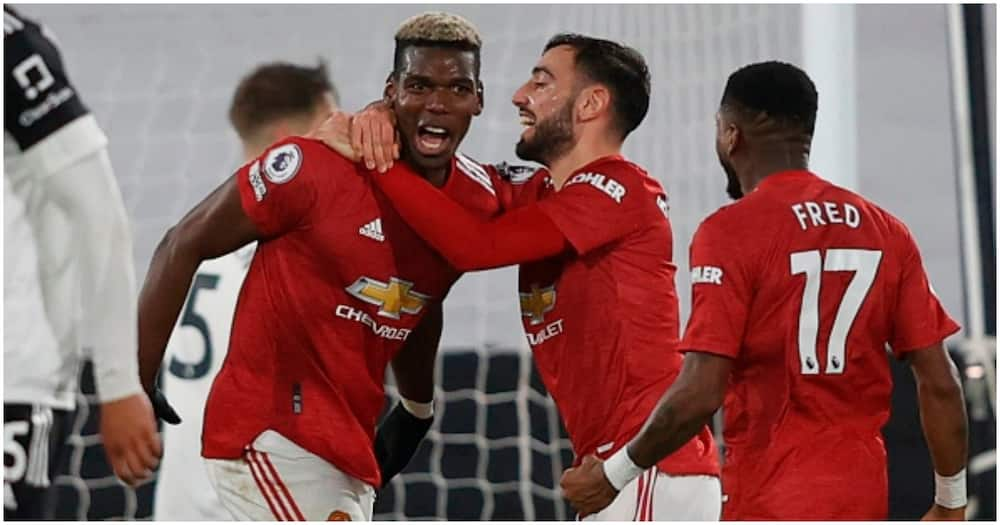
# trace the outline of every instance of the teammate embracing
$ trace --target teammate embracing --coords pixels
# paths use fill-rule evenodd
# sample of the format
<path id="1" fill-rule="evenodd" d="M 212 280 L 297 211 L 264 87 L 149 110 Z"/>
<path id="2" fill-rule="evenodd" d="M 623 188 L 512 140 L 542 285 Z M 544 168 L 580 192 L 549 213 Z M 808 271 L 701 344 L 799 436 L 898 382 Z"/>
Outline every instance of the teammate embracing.
<path id="1" fill-rule="evenodd" d="M 224 183 L 169 231 L 155 252 L 139 302 L 141 373 L 145 389 L 155 396 L 153 382 L 168 338 L 199 263 L 259 241 L 237 303 L 228 354 L 209 395 L 204 424 L 202 454 L 223 505 L 238 519 L 371 519 L 374 489 L 404 466 L 431 423 L 434 359 L 441 326 L 441 301 L 460 274 L 414 234 L 372 182 L 371 173 L 313 140 L 297 137 L 278 142 Z M 478 217 L 489 217 L 499 211 L 494 187 L 455 153 L 473 118 L 482 111 L 482 86 L 479 80 L 480 35 L 468 22 L 454 15 L 424 14 L 407 21 L 397 33 L 394 70 L 385 84 L 403 135 L 402 160 Z M 391 360 L 403 403 L 391 412 L 375 437 L 376 420 L 384 403 L 383 378 Z"/>
<path id="2" fill-rule="evenodd" d="M 650 86 L 646 63 L 637 51 L 613 42 L 574 34 L 553 36 L 528 80 L 512 97 L 525 129 L 516 150 L 519 157 L 546 165 L 547 169 L 533 174 L 500 166 L 496 169 L 508 179 L 503 191 L 514 208 L 492 221 L 476 217 L 450 201 L 444 194 L 398 165 L 375 179 L 410 225 L 458 269 L 475 270 L 520 263 L 519 284 L 523 325 L 540 375 L 558 407 L 578 461 L 593 453 L 608 458 L 637 434 L 646 416 L 680 370 L 678 303 L 675 290 L 671 227 L 667 215 L 667 196 L 657 181 L 621 155 L 622 142 L 642 121 L 648 109 Z M 717 452 L 707 426 L 699 425 L 677 452 L 652 464 L 637 479 L 613 478 L 621 493 L 607 509 L 588 519 L 611 520 L 718 520 L 721 503 Z M 357 127 L 382 129 L 367 117 L 355 119 Z M 339 149 L 354 147 L 331 139 L 328 144 Z M 377 149 L 364 139 L 362 150 Z M 381 115 L 371 109 L 363 115 Z"/>

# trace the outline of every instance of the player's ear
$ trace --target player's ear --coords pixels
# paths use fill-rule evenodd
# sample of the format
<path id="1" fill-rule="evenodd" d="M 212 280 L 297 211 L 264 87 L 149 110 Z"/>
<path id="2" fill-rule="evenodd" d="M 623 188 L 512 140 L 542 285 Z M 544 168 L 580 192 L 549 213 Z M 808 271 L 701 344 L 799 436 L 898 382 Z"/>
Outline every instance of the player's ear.
<path id="1" fill-rule="evenodd" d="M 594 84 L 583 89 L 578 96 L 577 103 L 577 114 L 579 119 L 584 122 L 592 120 L 598 117 L 610 109 L 611 95 L 609 90 L 604 86 L 600 84 Z"/>
<path id="2" fill-rule="evenodd" d="M 734 123 L 730 122 L 727 126 L 726 131 L 726 145 L 727 155 L 732 156 L 733 152 L 739 147 L 740 147 L 745 140 L 742 130 Z"/>
<path id="3" fill-rule="evenodd" d="M 484 93 L 484 85 L 480 80 L 476 80 L 476 92 L 478 101 L 476 110 L 473 114 L 477 116 L 480 115 L 484 107 L 484 100 L 485 102 Z"/>
<path id="4" fill-rule="evenodd" d="M 716 119 L 718 143 L 719 150 L 729 156 L 731 156 L 733 152 L 744 139 L 742 132 L 735 122 L 729 118 L 727 114 L 720 110 L 716 115 Z"/>
<path id="5" fill-rule="evenodd" d="M 395 74 L 394 72 L 390 72 L 386 79 L 383 93 L 383 97 L 387 102 L 395 97 L 396 91 Z"/>

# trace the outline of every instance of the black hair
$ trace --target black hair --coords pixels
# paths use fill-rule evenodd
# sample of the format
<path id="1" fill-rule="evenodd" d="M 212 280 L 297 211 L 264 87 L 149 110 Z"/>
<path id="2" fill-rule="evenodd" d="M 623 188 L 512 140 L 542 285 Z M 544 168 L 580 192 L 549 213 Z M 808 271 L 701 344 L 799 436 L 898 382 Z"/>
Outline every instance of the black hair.
<path id="1" fill-rule="evenodd" d="M 575 65 L 578 71 L 584 74 L 591 81 L 605 85 L 611 93 L 611 104 L 614 114 L 616 126 L 621 133 L 623 139 L 641 123 L 648 111 L 650 96 L 650 76 L 648 67 L 642 55 L 633 48 L 612 41 L 571 33 L 562 33 L 550 38 L 543 51 L 563 45 L 573 48 L 575 52 Z"/>
<path id="2" fill-rule="evenodd" d="M 744 66 L 729 76 L 721 101 L 721 108 L 726 109 L 734 109 L 741 112 L 765 112 L 768 116 L 787 126 L 797 127 L 810 136 L 814 133 L 818 100 L 818 95 L 814 83 L 803 70 L 791 64 L 775 61 L 768 61 Z"/>

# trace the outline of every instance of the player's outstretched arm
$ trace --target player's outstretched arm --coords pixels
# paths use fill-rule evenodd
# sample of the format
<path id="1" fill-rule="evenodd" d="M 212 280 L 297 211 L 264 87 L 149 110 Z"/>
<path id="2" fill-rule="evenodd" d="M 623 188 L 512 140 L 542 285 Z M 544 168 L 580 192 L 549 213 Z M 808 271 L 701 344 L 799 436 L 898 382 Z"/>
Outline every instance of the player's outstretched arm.
<path id="1" fill-rule="evenodd" d="M 168 230 L 154 252 L 139 298 L 139 363 L 142 385 L 147 393 L 153 394 L 155 380 L 171 333 L 195 272 L 202 261 L 229 253 L 259 238 L 257 228 L 242 208 L 235 174 L 196 206 L 178 223 Z"/>
<path id="2" fill-rule="evenodd" d="M 442 305 L 438 303 L 428 306 L 429 310 L 405 342 L 403 347 L 391 363 L 401 401 L 384 419 L 377 432 L 375 440 L 375 451 L 382 475 L 382 486 L 387 485 L 391 478 L 403 470 L 417 450 L 421 442 L 433 423 L 434 375 L 436 355 L 443 325 Z"/>
<path id="3" fill-rule="evenodd" d="M 535 204 L 517 208 L 491 220 L 480 219 L 422 178 L 397 165 L 387 173 L 375 178 L 377 185 L 388 195 L 394 206 L 411 227 L 458 270 L 464 271 L 481 270 L 534 261 L 557 255 L 572 248 L 565 235 L 545 213 Z"/>
<path id="4" fill-rule="evenodd" d="M 685 357 L 682 369 L 677 379 L 663 396 L 640 432 L 632 441 L 603 463 L 595 457 L 589 457 L 578 467 L 567 470 L 561 481 L 562 492 L 582 517 L 598 512 L 610 504 L 625 485 L 644 471 L 692 439 L 722 404 L 732 364 L 732 359 L 708 353 L 688 352 Z"/>
<path id="5" fill-rule="evenodd" d="M 939 342 L 929 347 L 907 353 L 916 380 L 922 427 L 930 451 L 935 472 L 936 490 L 934 505 L 925 516 L 924 520 L 965 520 L 966 490 L 966 468 L 968 433 L 964 397 L 956 367 L 948 355 L 943 344 Z"/>

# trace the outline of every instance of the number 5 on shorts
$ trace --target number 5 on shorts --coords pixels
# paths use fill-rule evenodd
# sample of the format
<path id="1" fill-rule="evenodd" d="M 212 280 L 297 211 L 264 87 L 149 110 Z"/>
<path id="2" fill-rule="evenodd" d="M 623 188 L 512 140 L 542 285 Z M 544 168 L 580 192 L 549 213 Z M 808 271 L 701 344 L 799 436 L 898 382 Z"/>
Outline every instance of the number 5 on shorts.
<path id="1" fill-rule="evenodd" d="M 816 345 L 819 323 L 819 296 L 822 271 L 852 271 L 854 274 L 840 303 L 829 338 L 826 367 L 824 373 L 829 374 L 842 374 L 846 365 L 846 343 L 849 332 L 875 278 L 882 255 L 882 251 L 854 249 L 827 249 L 825 262 L 819 250 L 792 253 L 790 257 L 791 275 L 805 274 L 806 278 L 799 318 L 798 347 L 802 374 L 815 375 L 820 373 L 817 360 Z"/>

